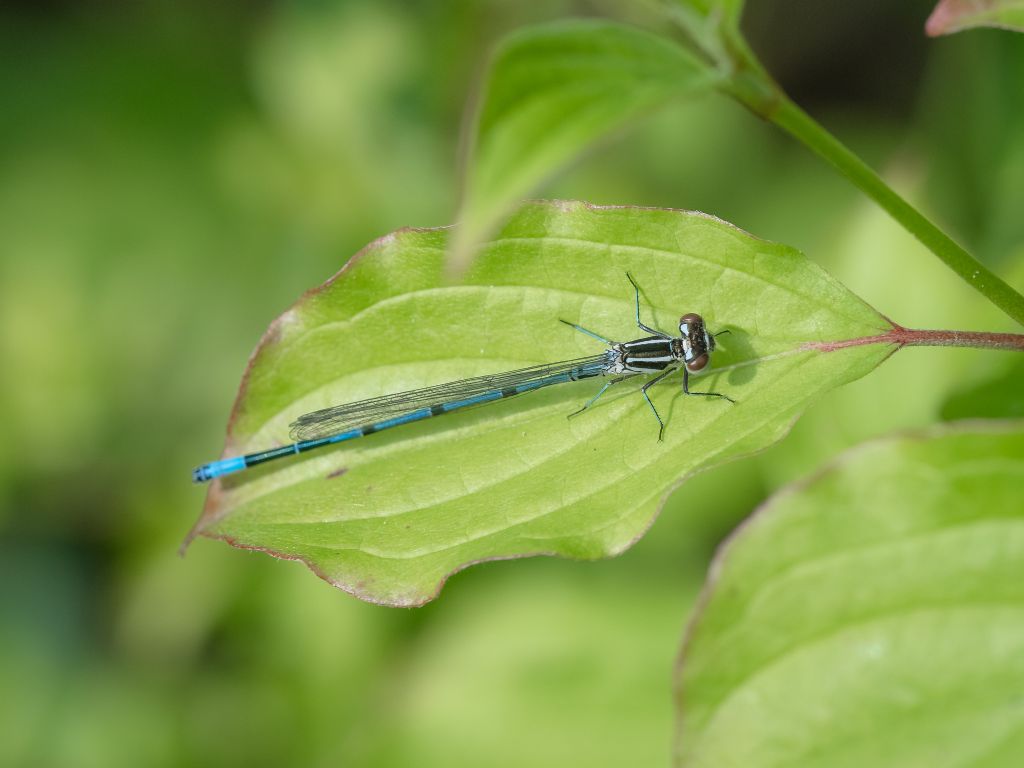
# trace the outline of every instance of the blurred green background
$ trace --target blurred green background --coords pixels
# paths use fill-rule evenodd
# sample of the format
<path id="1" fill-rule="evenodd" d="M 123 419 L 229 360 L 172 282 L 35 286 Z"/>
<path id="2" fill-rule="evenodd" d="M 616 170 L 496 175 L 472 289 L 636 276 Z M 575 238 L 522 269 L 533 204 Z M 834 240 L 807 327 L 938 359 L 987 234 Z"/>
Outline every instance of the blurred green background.
<path id="1" fill-rule="evenodd" d="M 0 764 L 15 766 L 241 766 L 666 765 L 672 734 L 671 675 L 682 631 L 716 542 L 774 489 L 864 438 L 949 417 L 1023 412 L 1008 355 L 970 350 L 906 350 L 869 378 L 823 399 L 772 451 L 695 478 L 676 492 L 648 536 L 623 557 L 593 564 L 539 559 L 477 566 L 452 578 L 438 601 L 420 610 L 365 606 L 298 566 L 200 539 L 182 560 L 176 548 L 200 511 L 204 491 L 188 482 L 191 466 L 216 456 L 245 359 L 271 320 L 369 241 L 403 225 L 447 225 L 455 216 L 458 136 L 464 107 L 494 40 L 522 24 L 571 15 L 605 14 L 657 25 L 643 2 L 508 3 L 497 0 L 260 2 L 184 0 L 24 0 L 0 5 L 0 614 Z M 1024 41 L 1007 33 L 986 30 L 930 42 L 922 33 L 930 2 L 767 0 L 751 3 L 745 26 L 756 48 L 792 96 L 1018 288 L 1024 283 L 1024 99 Z M 543 194 L 598 202 L 696 208 L 804 250 L 886 314 L 905 325 L 1013 331 L 1011 325 L 808 152 L 722 98 L 669 109 L 598 149 Z"/>

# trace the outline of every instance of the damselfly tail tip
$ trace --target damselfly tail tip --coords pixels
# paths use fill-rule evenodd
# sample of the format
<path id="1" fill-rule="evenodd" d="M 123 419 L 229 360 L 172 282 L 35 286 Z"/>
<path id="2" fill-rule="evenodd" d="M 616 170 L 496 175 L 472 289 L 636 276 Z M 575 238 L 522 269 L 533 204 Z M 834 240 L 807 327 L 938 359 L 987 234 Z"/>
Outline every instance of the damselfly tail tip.
<path id="1" fill-rule="evenodd" d="M 202 483 L 224 475 L 240 471 L 247 467 L 246 458 L 243 456 L 237 456 L 210 462 L 202 465 L 193 470 L 192 477 L 194 483 Z"/>

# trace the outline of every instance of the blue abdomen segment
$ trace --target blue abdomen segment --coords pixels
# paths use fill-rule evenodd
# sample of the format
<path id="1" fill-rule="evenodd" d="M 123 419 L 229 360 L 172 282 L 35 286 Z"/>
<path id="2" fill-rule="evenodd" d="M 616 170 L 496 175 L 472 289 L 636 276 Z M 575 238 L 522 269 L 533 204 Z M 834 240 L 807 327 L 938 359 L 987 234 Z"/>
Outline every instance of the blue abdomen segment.
<path id="1" fill-rule="evenodd" d="M 246 466 L 245 457 L 234 457 L 208 463 L 194 469 L 192 474 L 193 482 L 200 483 L 208 481 L 221 476 L 243 470 Z"/>
<path id="2" fill-rule="evenodd" d="M 193 482 L 202 483 L 275 459 L 308 451 L 322 446 L 341 442 L 368 434 L 375 430 L 372 426 L 347 431 L 331 437 L 294 443 L 277 448 L 211 462 L 194 469 L 192 474 Z"/>

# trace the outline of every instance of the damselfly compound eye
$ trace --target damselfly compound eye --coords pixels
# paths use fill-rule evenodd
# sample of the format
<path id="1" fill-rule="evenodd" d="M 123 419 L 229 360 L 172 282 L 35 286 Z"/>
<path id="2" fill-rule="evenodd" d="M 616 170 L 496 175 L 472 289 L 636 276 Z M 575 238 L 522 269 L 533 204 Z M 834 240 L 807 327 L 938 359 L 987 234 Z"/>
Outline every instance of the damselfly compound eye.
<path id="1" fill-rule="evenodd" d="M 695 313 L 688 313 L 683 315 L 680 319 L 679 327 L 681 335 L 685 337 L 696 337 L 701 333 L 703 326 L 703 320 L 701 316 Z"/>
<path id="2" fill-rule="evenodd" d="M 696 373 L 704 369 L 708 364 L 709 360 L 709 356 L 707 353 L 703 353 L 694 359 L 686 362 L 685 365 L 688 370 L 692 373 Z"/>

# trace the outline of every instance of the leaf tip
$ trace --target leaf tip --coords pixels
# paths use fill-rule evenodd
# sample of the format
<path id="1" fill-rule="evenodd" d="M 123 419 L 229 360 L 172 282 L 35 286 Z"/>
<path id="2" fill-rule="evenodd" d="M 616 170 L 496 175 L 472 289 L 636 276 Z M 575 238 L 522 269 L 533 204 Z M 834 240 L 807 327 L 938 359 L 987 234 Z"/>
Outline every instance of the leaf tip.
<path id="1" fill-rule="evenodd" d="M 940 0 L 926 22 L 925 31 L 928 36 L 937 37 L 979 27 L 992 27 L 1024 32 L 1022 21 L 1024 14 L 1017 4 L 1007 0 Z"/>
<path id="2" fill-rule="evenodd" d="M 958 12 L 953 3 L 946 0 L 941 0 L 929 16 L 925 25 L 925 32 L 928 37 L 939 37 L 953 32 Z"/>

